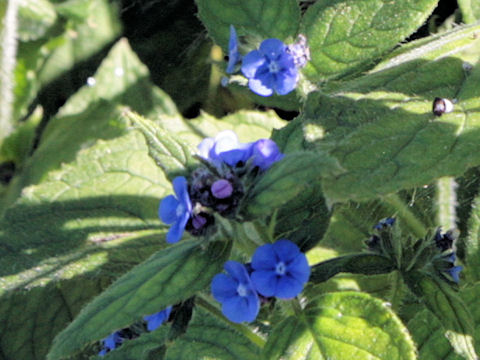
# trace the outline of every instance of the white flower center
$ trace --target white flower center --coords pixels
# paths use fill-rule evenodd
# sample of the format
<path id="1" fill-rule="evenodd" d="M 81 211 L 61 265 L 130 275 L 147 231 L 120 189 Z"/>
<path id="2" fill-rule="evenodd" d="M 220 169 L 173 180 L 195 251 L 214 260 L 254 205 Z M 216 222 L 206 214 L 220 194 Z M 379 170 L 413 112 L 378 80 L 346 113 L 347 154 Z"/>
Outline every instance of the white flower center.
<path id="1" fill-rule="evenodd" d="M 268 66 L 269 72 L 273 73 L 277 73 L 280 69 L 280 68 L 277 63 L 278 62 L 273 61 L 271 62 L 270 62 Z"/>
<path id="2" fill-rule="evenodd" d="M 243 297 L 247 296 L 248 291 L 246 286 L 244 284 L 240 283 L 237 288 L 237 292 L 239 296 Z"/>
<path id="3" fill-rule="evenodd" d="M 185 206 L 181 203 L 179 203 L 176 209 L 176 216 L 179 217 L 185 212 Z"/>
<path id="4" fill-rule="evenodd" d="M 276 268 L 275 270 L 278 275 L 284 275 L 286 272 L 286 266 L 284 262 L 280 262 L 276 264 Z"/>

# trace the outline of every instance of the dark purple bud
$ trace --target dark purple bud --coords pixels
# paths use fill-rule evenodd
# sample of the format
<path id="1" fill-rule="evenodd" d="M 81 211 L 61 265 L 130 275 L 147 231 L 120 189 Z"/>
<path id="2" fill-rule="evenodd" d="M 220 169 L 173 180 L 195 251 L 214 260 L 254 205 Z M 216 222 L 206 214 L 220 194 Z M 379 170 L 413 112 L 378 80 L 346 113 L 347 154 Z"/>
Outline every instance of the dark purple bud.
<path id="1" fill-rule="evenodd" d="M 211 191 L 213 196 L 218 199 L 223 199 L 227 198 L 231 196 L 233 192 L 233 188 L 232 184 L 228 181 L 224 179 L 221 179 L 214 182 L 211 187 Z"/>
<path id="2" fill-rule="evenodd" d="M 207 220 L 205 217 L 199 215 L 195 215 L 192 220 L 192 224 L 195 229 L 199 229 L 203 227 L 206 224 Z"/>

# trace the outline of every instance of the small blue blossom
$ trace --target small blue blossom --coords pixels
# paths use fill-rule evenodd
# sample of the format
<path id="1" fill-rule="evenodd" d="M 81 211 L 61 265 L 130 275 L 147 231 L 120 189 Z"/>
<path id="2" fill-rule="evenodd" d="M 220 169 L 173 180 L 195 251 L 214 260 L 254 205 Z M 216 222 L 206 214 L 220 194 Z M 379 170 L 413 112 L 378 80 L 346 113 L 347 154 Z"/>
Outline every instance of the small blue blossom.
<path id="1" fill-rule="evenodd" d="M 230 25 L 229 51 L 229 56 L 228 63 L 226 71 L 229 75 L 235 72 L 236 65 L 240 63 L 242 58 L 239 52 L 238 51 L 238 40 L 236 31 L 233 25 Z"/>
<path id="2" fill-rule="evenodd" d="M 98 354 L 100 356 L 104 356 L 110 351 L 114 349 L 118 346 L 123 342 L 123 338 L 120 335 L 120 331 L 119 333 L 118 331 L 113 333 L 107 337 L 102 341 L 103 348 L 102 349 Z"/>
<path id="3" fill-rule="evenodd" d="M 459 275 L 461 271 L 464 268 L 461 266 L 455 266 L 454 264 L 456 260 L 456 255 L 454 251 L 450 254 L 445 256 L 444 259 L 448 262 L 450 263 L 450 267 L 444 271 L 453 279 L 453 280 L 456 283 L 460 282 L 459 281 Z"/>
<path id="4" fill-rule="evenodd" d="M 389 217 L 379 221 L 374 227 L 374 229 L 378 230 L 382 230 L 383 228 L 390 227 L 394 225 L 396 219 L 394 218 Z"/>
<path id="5" fill-rule="evenodd" d="M 144 318 L 143 318 L 147 323 L 147 330 L 149 331 L 153 331 L 155 330 L 159 327 L 166 321 L 167 321 L 170 315 L 172 308 L 172 306 L 168 306 L 167 308 L 161 311 L 151 315 L 144 316 Z"/>
<path id="6" fill-rule="evenodd" d="M 251 264 L 253 271 L 251 275 L 252 282 L 259 293 L 266 297 L 275 296 L 282 299 L 288 299 L 296 296 L 303 290 L 304 284 L 308 281 L 310 274 L 310 269 L 306 257 L 300 250 L 297 245 L 290 241 L 282 238 L 273 244 L 268 244 L 258 247 L 253 256 Z"/>
<path id="7" fill-rule="evenodd" d="M 211 285 L 211 289 L 213 297 L 222 304 L 222 313 L 231 321 L 236 323 L 253 321 L 258 315 L 260 304 L 259 298 L 244 265 L 235 261 L 227 261 L 224 265 L 227 274 L 217 274 L 213 279 Z"/>
<path id="8" fill-rule="evenodd" d="M 287 47 L 281 40 L 275 39 L 266 39 L 260 45 L 259 49 L 251 51 L 244 57 L 241 68 L 242 72 L 249 80 L 248 85 L 251 90 L 255 93 L 262 96 L 271 96 L 274 92 L 280 95 L 285 95 L 296 88 L 299 75 L 294 57 L 287 51 Z"/>
<path id="9" fill-rule="evenodd" d="M 167 234 L 166 239 L 167 243 L 174 243 L 179 241 L 183 234 L 186 225 L 192 214 L 192 206 L 188 192 L 188 187 L 186 177 L 176 177 L 172 182 L 174 190 L 176 196 L 170 195 L 164 198 L 161 202 L 159 208 L 159 216 L 162 221 L 168 225 L 173 224 Z"/>
<path id="10" fill-rule="evenodd" d="M 261 139 L 253 143 L 252 150 L 253 166 L 258 166 L 261 170 L 265 170 L 269 168 L 272 164 L 282 159 L 285 156 L 280 151 L 278 147 L 275 142 L 269 139 Z"/>

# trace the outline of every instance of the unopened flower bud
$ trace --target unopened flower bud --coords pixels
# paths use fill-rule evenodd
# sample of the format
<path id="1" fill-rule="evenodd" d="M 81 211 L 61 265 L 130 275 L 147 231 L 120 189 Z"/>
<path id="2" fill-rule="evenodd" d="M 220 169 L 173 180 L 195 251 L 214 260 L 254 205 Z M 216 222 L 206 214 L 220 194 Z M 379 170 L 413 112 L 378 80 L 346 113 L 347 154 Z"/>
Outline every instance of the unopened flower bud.
<path id="1" fill-rule="evenodd" d="M 231 196 L 233 192 L 233 188 L 232 184 L 228 181 L 224 179 L 221 179 L 214 182 L 211 187 L 211 192 L 214 197 L 218 199 L 223 199 L 227 198 Z"/>

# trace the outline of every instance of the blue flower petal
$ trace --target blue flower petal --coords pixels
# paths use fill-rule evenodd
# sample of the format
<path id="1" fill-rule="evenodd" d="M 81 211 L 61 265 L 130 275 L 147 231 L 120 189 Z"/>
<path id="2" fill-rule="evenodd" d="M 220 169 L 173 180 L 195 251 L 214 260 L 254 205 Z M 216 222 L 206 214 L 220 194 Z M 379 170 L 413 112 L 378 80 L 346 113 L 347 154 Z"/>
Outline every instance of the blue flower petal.
<path id="1" fill-rule="evenodd" d="M 460 279 L 459 280 L 459 275 L 461 271 L 464 268 L 461 266 L 454 266 L 447 271 L 452 278 L 454 282 L 458 283 Z"/>
<path id="2" fill-rule="evenodd" d="M 269 39 L 267 39 L 263 41 L 260 45 L 259 50 L 260 53 L 265 56 L 270 60 L 275 60 L 286 52 L 286 46 L 281 40 L 273 38 Z"/>
<path id="3" fill-rule="evenodd" d="M 248 78 L 252 78 L 256 75 L 257 69 L 261 66 L 265 64 L 266 60 L 264 56 L 257 50 L 254 50 L 250 52 L 243 58 L 241 69 L 242 73 Z"/>
<path id="4" fill-rule="evenodd" d="M 300 254 L 301 254 L 300 250 L 296 244 L 291 241 L 284 239 L 280 239 L 273 244 L 273 250 L 277 256 L 280 260 L 286 263 L 291 261 L 296 258 Z"/>
<path id="5" fill-rule="evenodd" d="M 177 219 L 176 209 L 180 203 L 173 195 L 169 195 L 163 199 L 162 200 L 159 207 L 159 216 L 162 221 L 164 223 L 169 225 L 175 222 Z"/>
<path id="6" fill-rule="evenodd" d="M 224 274 L 216 274 L 212 280 L 211 287 L 211 291 L 214 298 L 219 302 L 223 303 L 228 299 L 237 296 L 237 292 L 238 282 L 231 277 Z"/>
<path id="7" fill-rule="evenodd" d="M 269 96 L 273 95 L 273 88 L 271 88 L 264 86 L 262 81 L 257 79 L 252 78 L 250 79 L 249 80 L 248 85 L 251 91 L 258 95 L 263 96 Z"/>
<path id="8" fill-rule="evenodd" d="M 311 270 L 306 257 L 303 253 L 300 253 L 292 262 L 288 263 L 287 268 L 287 273 L 297 280 L 303 284 L 307 282 L 310 276 Z"/>
<path id="9" fill-rule="evenodd" d="M 172 308 L 172 306 L 170 306 L 165 309 L 157 313 L 150 315 L 144 316 L 144 320 L 147 321 L 147 327 L 148 331 L 153 331 L 163 324 L 166 320 L 167 321 L 170 315 Z"/>
<path id="10" fill-rule="evenodd" d="M 274 90 L 280 95 L 285 95 L 289 93 L 295 89 L 297 85 L 298 79 L 298 74 L 296 73 L 292 75 L 290 74 L 281 73 L 277 75 L 278 77 L 274 87 Z"/>
<path id="11" fill-rule="evenodd" d="M 263 296 L 268 297 L 275 296 L 277 291 L 277 286 L 278 278 L 274 271 L 269 271 L 257 270 L 251 273 L 251 280 L 256 290 Z"/>
<path id="12" fill-rule="evenodd" d="M 275 296 L 282 299 L 289 299 L 294 297 L 298 295 L 303 289 L 304 284 L 296 279 L 289 276 L 283 276 L 278 279 L 278 281 Z"/>
<path id="13" fill-rule="evenodd" d="M 239 282 L 243 283 L 247 283 L 249 282 L 249 278 L 248 274 L 244 265 L 236 261 L 230 260 L 231 261 L 227 261 L 224 265 L 224 268 L 227 272 L 232 277 Z"/>
<path id="14" fill-rule="evenodd" d="M 280 151 L 277 146 L 275 142 L 269 139 L 260 139 L 253 144 L 252 149 L 253 165 L 259 167 L 263 170 L 267 169 L 274 163 L 282 159 L 284 155 Z"/>
<path id="15" fill-rule="evenodd" d="M 186 214 L 187 216 L 187 221 L 176 221 L 170 228 L 168 232 L 166 237 L 166 241 L 169 243 L 175 243 L 179 241 L 182 237 L 185 227 L 185 225 L 188 220 L 188 214 Z M 185 218 L 186 217 L 181 218 L 184 220 Z"/>
<path id="16" fill-rule="evenodd" d="M 191 205 L 189 196 L 188 191 L 188 186 L 186 178 L 182 176 L 179 176 L 174 179 L 172 183 L 174 190 L 175 194 L 177 195 L 177 199 L 183 204 L 188 211 L 191 211 Z"/>
<path id="17" fill-rule="evenodd" d="M 229 51 L 229 59 L 227 67 L 226 72 L 230 74 L 234 72 L 236 64 L 241 61 L 241 56 L 238 51 L 238 40 L 236 31 L 233 25 L 230 25 Z"/>
<path id="18" fill-rule="evenodd" d="M 197 148 L 199 151 L 199 155 L 204 159 L 208 160 L 209 158 L 209 154 L 211 150 L 214 146 L 215 144 L 215 140 L 212 138 L 206 138 L 204 139 L 203 139 L 197 147 Z"/>
<path id="19" fill-rule="evenodd" d="M 260 303 L 258 297 L 235 297 L 229 299 L 222 304 L 222 313 L 231 321 L 237 323 L 246 322 L 250 322 L 254 320 L 257 316 L 260 308 Z"/>
<path id="20" fill-rule="evenodd" d="M 254 270 L 261 270 L 274 271 L 276 264 L 278 260 L 274 251 L 273 244 L 266 244 L 257 248 L 255 252 L 252 257 L 251 265 Z"/>

